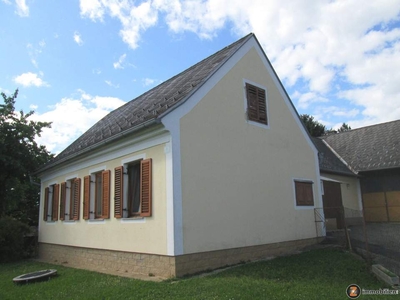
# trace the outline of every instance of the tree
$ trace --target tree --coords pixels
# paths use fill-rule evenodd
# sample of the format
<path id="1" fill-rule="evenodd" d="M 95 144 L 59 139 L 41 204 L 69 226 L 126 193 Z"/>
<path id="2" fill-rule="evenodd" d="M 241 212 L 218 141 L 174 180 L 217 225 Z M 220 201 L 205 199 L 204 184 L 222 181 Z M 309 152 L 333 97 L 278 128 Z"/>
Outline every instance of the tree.
<path id="1" fill-rule="evenodd" d="M 31 111 L 26 114 L 21 110 L 20 112 L 15 112 L 15 104 L 18 93 L 18 88 L 13 95 L 7 97 L 3 92 L 1 94 L 3 98 L 4 104 L 0 104 L 0 204 L 0 217 L 7 215 L 12 216 L 30 225 L 36 225 L 38 221 L 39 191 L 39 185 L 31 182 L 31 174 L 50 159 L 54 156 L 48 152 L 44 146 L 39 146 L 35 141 L 35 137 L 40 135 L 43 128 L 49 128 L 52 123 L 44 122 L 36 122 L 29 119 L 35 112 Z"/>
<path id="2" fill-rule="evenodd" d="M 337 133 L 339 133 L 351 130 L 352 129 L 348 124 L 344 123 L 343 123 L 339 129 L 338 128 Z"/>
<path id="3" fill-rule="evenodd" d="M 325 125 L 322 124 L 315 120 L 313 116 L 307 114 L 303 114 L 299 116 L 301 117 L 300 118 L 306 127 L 309 133 L 314 137 L 318 137 L 323 135 L 326 133 L 326 129 Z"/>

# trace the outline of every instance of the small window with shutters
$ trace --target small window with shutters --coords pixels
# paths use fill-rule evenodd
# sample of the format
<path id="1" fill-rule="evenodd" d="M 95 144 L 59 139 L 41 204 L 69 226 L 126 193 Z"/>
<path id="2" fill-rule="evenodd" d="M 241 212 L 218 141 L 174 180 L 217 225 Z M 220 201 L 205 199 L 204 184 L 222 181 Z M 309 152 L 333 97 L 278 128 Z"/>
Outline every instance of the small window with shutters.
<path id="1" fill-rule="evenodd" d="M 262 88 L 252 84 L 246 82 L 245 84 L 247 105 L 247 117 L 248 121 L 256 122 L 263 125 L 268 126 L 267 100 L 266 94 L 266 90 Z"/>
<path id="2" fill-rule="evenodd" d="M 81 179 L 79 178 L 68 179 L 66 182 L 61 183 L 60 204 L 60 220 L 71 221 L 75 220 L 79 220 L 80 211 Z"/>
<path id="3" fill-rule="evenodd" d="M 57 221 L 58 219 L 59 207 L 59 184 L 54 184 L 47 187 L 45 188 L 44 201 L 43 209 L 44 207 L 43 216 L 43 220 L 47 222 L 50 221 Z"/>
<path id="4" fill-rule="evenodd" d="M 87 220 L 92 219 L 110 219 L 110 170 L 104 170 L 84 177 L 83 190 L 83 219 Z"/>
<path id="5" fill-rule="evenodd" d="M 295 187 L 295 194 L 296 206 L 303 207 L 305 207 L 314 206 L 313 187 L 313 182 L 311 181 L 304 181 L 296 180 L 294 181 Z"/>
<path id="6" fill-rule="evenodd" d="M 114 213 L 114 217 L 120 218 L 148 217 L 152 215 L 152 159 L 145 159 L 143 160 L 139 160 L 127 163 L 122 166 L 115 168 L 115 178 Z"/>

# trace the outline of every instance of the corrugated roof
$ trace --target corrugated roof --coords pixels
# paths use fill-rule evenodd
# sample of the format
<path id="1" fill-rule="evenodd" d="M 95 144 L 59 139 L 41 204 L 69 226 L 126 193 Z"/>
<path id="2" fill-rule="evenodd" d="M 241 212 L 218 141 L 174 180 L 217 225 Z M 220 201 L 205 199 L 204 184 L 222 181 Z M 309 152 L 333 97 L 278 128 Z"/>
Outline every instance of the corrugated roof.
<path id="1" fill-rule="evenodd" d="M 318 151 L 319 167 L 321 172 L 334 173 L 349 176 L 356 176 L 355 173 L 350 170 L 346 164 L 339 159 L 323 141 L 322 139 L 313 137 L 312 140 Z"/>
<path id="2" fill-rule="evenodd" d="M 174 107 L 183 102 L 194 92 L 213 74 L 244 44 L 254 35 L 251 33 L 182 72 L 111 112 L 93 126 L 39 171 L 55 166 L 60 162 L 72 158 L 88 149 L 94 148 L 105 140 L 113 140 L 124 133 L 137 127 L 155 120 L 162 114 L 167 112 Z"/>
<path id="3" fill-rule="evenodd" d="M 351 167 L 358 172 L 386 169 L 400 167 L 400 120 L 395 121 L 369 126 L 327 136 L 323 138 Z"/>

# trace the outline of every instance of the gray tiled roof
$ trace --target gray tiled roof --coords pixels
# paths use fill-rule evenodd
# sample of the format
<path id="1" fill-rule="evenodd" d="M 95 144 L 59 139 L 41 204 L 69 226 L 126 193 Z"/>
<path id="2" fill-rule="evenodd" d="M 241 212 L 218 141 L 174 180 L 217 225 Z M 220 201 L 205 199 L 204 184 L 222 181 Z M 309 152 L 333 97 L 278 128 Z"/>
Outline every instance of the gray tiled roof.
<path id="1" fill-rule="evenodd" d="M 356 176 L 355 173 L 350 170 L 329 148 L 323 141 L 322 139 L 313 137 L 312 140 L 318 151 L 319 167 L 321 172 L 334 173 L 349 176 Z"/>
<path id="2" fill-rule="evenodd" d="M 67 160 L 88 149 L 94 148 L 105 140 L 111 140 L 143 124 L 149 123 L 153 120 L 156 120 L 159 116 L 178 104 L 183 102 L 194 92 L 215 72 L 244 44 L 254 35 L 251 33 L 180 73 L 115 110 L 111 112 L 93 126 L 39 171 L 43 170 L 58 164 L 61 161 Z"/>
<path id="3" fill-rule="evenodd" d="M 356 129 L 342 133 L 334 134 L 324 137 L 324 139 L 356 172 L 386 169 L 391 168 L 400 167 L 400 120 L 374 125 Z"/>

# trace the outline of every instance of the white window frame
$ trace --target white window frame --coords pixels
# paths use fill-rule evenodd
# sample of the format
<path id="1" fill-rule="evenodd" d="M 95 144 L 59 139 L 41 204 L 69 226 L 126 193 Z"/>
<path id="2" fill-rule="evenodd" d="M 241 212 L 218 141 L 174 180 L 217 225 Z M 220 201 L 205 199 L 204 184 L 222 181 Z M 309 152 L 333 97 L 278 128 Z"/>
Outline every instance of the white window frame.
<path id="1" fill-rule="evenodd" d="M 244 108 L 244 113 L 246 121 L 248 124 L 256 126 L 262 128 L 266 129 L 270 129 L 270 118 L 269 114 L 268 95 L 268 91 L 266 87 L 260 84 L 247 79 L 243 79 Z M 262 89 L 265 90 L 266 111 L 267 119 L 267 123 L 269 124 L 264 124 L 257 122 L 249 120 L 248 115 L 248 105 L 247 96 L 246 83 L 247 83 Z"/>
<path id="2" fill-rule="evenodd" d="M 314 180 L 305 178 L 292 178 L 292 186 L 293 194 L 294 206 L 296 210 L 305 210 L 314 209 L 316 200 L 314 188 L 315 183 Z M 312 185 L 313 200 L 313 204 L 312 206 L 304 205 L 300 205 L 302 206 L 297 205 L 296 192 L 296 187 L 295 182 L 311 183 Z"/>
<path id="3" fill-rule="evenodd" d="M 143 217 L 138 216 L 132 217 L 128 217 L 128 178 L 127 173 L 126 175 L 128 165 L 137 161 L 144 160 L 146 159 L 146 154 L 143 153 L 143 154 L 132 156 L 122 160 L 121 164 L 123 167 L 123 189 L 124 187 L 123 194 L 123 201 L 122 208 L 123 206 L 122 212 L 123 214 L 121 222 L 122 221 L 139 219 L 140 220 L 145 218 Z"/>

